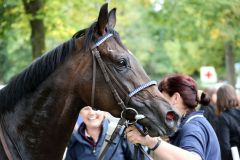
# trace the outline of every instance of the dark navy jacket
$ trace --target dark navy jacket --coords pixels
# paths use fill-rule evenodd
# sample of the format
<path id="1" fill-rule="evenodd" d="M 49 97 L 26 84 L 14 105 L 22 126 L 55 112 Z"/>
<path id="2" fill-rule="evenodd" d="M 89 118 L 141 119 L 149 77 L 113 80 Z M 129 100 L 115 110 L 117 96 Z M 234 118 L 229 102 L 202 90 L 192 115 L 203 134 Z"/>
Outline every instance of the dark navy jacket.
<path id="1" fill-rule="evenodd" d="M 84 133 L 83 130 L 85 130 L 85 125 L 83 122 L 80 126 L 77 132 L 72 135 L 70 143 L 69 143 L 67 152 L 66 156 L 66 160 L 97 160 L 99 156 L 100 151 L 106 136 L 109 122 L 106 118 L 105 120 L 104 118 L 102 131 L 97 143 L 93 144 L 89 141 L 85 139 L 82 135 Z M 113 160 L 132 160 L 134 156 L 134 148 L 133 144 L 131 144 L 124 138 L 122 142 L 118 146 L 117 150 L 114 155 L 112 159 Z M 109 160 L 117 144 L 120 139 L 120 134 L 119 134 L 109 148 L 105 155 L 105 160 Z M 80 135 L 79 131 L 80 132 L 82 133 Z"/>
<path id="2" fill-rule="evenodd" d="M 221 114 L 219 118 L 218 129 L 217 133 L 219 140 L 221 149 L 222 157 L 223 160 L 232 160 L 231 147 L 236 146 L 238 147 L 238 151 L 240 152 L 240 109 L 234 108 L 230 109 L 227 109 Z"/>
<path id="3" fill-rule="evenodd" d="M 218 117 L 216 113 L 216 107 L 211 104 L 207 105 L 209 106 L 200 106 L 199 110 L 203 110 L 204 111 L 203 115 L 204 113 L 204 116 L 209 122 L 212 126 L 216 133 L 217 129 Z"/>
<path id="4" fill-rule="evenodd" d="M 220 148 L 218 140 L 214 130 L 210 124 L 203 115 L 203 111 L 197 111 L 191 113 L 183 118 L 182 117 L 181 123 L 177 132 L 170 136 L 170 140 L 171 144 L 172 144 L 188 151 L 197 153 L 201 156 L 202 160 L 220 160 L 221 158 Z"/>

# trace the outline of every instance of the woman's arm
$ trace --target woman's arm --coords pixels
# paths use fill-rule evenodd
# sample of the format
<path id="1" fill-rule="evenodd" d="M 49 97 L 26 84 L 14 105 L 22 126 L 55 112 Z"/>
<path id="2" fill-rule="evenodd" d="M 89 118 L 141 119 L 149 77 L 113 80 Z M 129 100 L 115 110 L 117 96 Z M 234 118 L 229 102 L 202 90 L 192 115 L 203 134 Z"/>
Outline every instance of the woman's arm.
<path id="1" fill-rule="evenodd" d="M 188 151 L 175 146 L 162 140 L 161 144 L 154 151 L 154 152 L 160 159 L 167 160 L 197 160 L 201 160 L 201 158 L 198 154 L 194 152 L 190 152 Z"/>
<path id="2" fill-rule="evenodd" d="M 186 160 L 201 160 L 201 156 L 194 152 L 190 152 L 186 150 L 182 149 L 171 144 L 166 142 L 163 140 L 157 137 L 150 137 L 149 135 L 145 136 L 142 136 L 139 132 L 134 126 L 131 126 L 126 129 L 126 133 L 128 140 L 132 143 L 136 144 L 138 143 L 146 146 L 150 148 L 151 150 L 158 142 L 159 139 L 161 141 L 158 147 L 154 150 L 154 154 L 156 154 L 159 159 L 164 160 Z"/>

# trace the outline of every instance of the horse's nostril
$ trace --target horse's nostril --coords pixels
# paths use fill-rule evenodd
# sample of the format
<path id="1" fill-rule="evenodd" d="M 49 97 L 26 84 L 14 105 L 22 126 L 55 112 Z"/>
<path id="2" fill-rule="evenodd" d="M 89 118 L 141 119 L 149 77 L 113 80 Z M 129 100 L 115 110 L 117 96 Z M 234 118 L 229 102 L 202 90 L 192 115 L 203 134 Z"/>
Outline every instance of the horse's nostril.
<path id="1" fill-rule="evenodd" d="M 177 120 L 176 119 L 177 117 L 175 112 L 174 111 L 171 111 L 167 112 L 166 116 L 166 120 L 169 121 Z"/>
<path id="2" fill-rule="evenodd" d="M 179 117 L 177 113 L 173 111 L 168 111 L 170 112 L 167 112 L 165 121 L 166 121 L 167 126 L 170 128 L 171 128 L 176 131 L 178 123 Z"/>

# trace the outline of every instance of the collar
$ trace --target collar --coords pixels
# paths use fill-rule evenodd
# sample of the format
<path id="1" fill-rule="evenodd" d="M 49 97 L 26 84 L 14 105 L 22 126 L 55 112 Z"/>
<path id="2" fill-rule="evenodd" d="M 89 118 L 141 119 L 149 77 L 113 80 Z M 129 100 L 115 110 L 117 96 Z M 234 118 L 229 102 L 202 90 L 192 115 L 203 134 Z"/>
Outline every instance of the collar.
<path id="1" fill-rule="evenodd" d="M 203 116 L 204 111 L 200 110 L 201 111 L 196 111 L 190 112 L 187 114 L 183 116 L 182 115 L 181 122 L 179 128 L 180 128 L 194 116 L 194 117 L 197 116 L 195 117 L 202 116 Z"/>
<path id="2" fill-rule="evenodd" d="M 185 114 L 185 115 L 181 117 L 180 124 L 177 130 L 175 131 L 177 132 L 175 132 L 169 136 L 170 139 L 174 137 L 176 137 L 174 136 L 178 134 L 177 133 L 181 128 L 182 130 L 183 125 L 189 122 L 192 118 L 197 117 L 203 117 L 203 115 L 204 111 L 200 110 L 198 111 L 194 111 L 190 112 L 187 114 Z"/>

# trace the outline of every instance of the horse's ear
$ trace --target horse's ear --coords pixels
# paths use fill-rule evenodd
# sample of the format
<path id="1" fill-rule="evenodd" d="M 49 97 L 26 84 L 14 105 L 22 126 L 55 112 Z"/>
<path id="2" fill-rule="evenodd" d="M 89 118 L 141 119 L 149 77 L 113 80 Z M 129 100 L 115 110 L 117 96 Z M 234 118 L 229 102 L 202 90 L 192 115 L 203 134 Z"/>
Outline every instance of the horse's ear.
<path id="1" fill-rule="evenodd" d="M 105 3 L 101 8 L 99 14 L 98 20 L 97 22 L 98 28 L 98 32 L 101 36 L 105 34 L 106 31 L 105 30 L 106 26 L 108 22 L 108 3 Z"/>
<path id="2" fill-rule="evenodd" d="M 110 28 L 114 28 L 116 24 L 116 8 L 114 8 L 109 12 L 108 19 L 108 24 Z"/>

